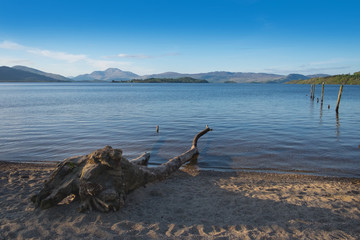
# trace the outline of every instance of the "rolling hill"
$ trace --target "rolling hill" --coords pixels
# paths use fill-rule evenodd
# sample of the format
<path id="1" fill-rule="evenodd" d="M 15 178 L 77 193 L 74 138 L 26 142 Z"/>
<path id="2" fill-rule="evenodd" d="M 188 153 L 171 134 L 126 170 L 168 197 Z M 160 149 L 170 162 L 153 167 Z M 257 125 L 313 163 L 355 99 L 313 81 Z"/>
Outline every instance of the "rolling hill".
<path id="1" fill-rule="evenodd" d="M 61 81 L 71 81 L 71 79 L 70 79 L 58 74 L 54 74 L 45 72 L 32 68 L 30 68 L 25 66 L 21 66 L 17 65 L 19 66 L 13 66 L 12 68 L 24 71 L 29 72 L 36 74 L 41 75 L 54 79 Z"/>
<path id="2" fill-rule="evenodd" d="M 3 66 L 1 67 L 0 68 L 0 82 L 66 82 L 66 80 L 61 80 L 40 74 L 35 73 L 33 72 L 21 70 L 19 69 Z"/>
<path id="3" fill-rule="evenodd" d="M 296 80 L 288 82 L 286 83 L 291 84 L 322 84 L 323 81 L 326 84 L 331 84 L 356 85 L 360 85 L 360 72 L 356 72 L 353 74 L 347 74 L 330 76 L 322 77 L 318 77 L 312 78 L 305 80 Z"/>
<path id="4" fill-rule="evenodd" d="M 136 78 L 139 78 L 140 76 L 134 73 L 127 71 L 123 71 L 119 69 L 115 68 L 108 68 L 107 70 L 103 71 L 95 71 L 90 74 L 83 74 L 73 78 L 72 79 L 76 81 L 91 81 L 95 80 L 110 81 L 114 80 L 117 81 L 124 80 L 128 80 Z"/>

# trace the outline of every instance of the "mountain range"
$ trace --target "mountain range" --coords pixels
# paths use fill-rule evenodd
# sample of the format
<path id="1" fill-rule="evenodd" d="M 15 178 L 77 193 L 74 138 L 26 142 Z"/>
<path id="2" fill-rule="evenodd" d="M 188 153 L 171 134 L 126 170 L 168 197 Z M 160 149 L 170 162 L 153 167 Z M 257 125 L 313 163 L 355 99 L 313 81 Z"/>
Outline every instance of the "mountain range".
<path id="1" fill-rule="evenodd" d="M 119 81 L 137 79 L 162 78 L 174 78 L 172 79 L 190 77 L 196 79 L 206 80 L 211 83 L 221 83 L 225 82 L 244 83 L 283 83 L 294 80 L 307 79 L 318 77 L 330 76 L 325 74 L 307 75 L 296 74 L 282 75 L 266 73 L 238 72 L 233 72 L 219 71 L 204 73 L 186 74 L 174 72 L 167 72 L 158 74 L 144 75 L 143 76 L 127 71 L 123 71 L 116 68 L 110 68 L 104 71 L 95 71 L 89 74 L 84 74 L 71 78 L 67 78 L 57 74 L 48 73 L 35 69 L 23 66 L 8 67 L 4 66 L 0 68 L 0 81 L 5 82 L 13 81 L 20 82 L 52 82 L 75 81 Z"/>

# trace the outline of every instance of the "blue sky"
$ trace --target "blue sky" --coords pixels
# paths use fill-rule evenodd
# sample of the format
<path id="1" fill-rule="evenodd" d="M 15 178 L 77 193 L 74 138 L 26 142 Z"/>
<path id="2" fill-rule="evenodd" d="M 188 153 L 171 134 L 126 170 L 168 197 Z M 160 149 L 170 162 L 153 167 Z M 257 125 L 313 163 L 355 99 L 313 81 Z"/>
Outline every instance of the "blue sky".
<path id="1" fill-rule="evenodd" d="M 214 71 L 261 72 L 282 74 L 297 73 L 305 74 L 322 73 L 335 74 L 352 73 L 360 70 L 360 1 L 356 0 L 321 1 L 313 0 L 221 0 L 215 1 L 189 0 L 120 0 L 116 1 L 34 0 L 0 0 L 0 66 L 23 65 L 54 73 L 71 76 L 114 67 L 140 74 L 148 74 L 172 71 L 184 73 L 193 73 Z"/>

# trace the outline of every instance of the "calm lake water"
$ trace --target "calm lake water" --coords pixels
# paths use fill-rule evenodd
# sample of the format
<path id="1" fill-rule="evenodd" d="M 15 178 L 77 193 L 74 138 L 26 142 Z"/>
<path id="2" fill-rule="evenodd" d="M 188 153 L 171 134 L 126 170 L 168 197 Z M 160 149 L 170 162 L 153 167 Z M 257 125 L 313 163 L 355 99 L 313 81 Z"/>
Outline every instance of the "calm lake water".
<path id="1" fill-rule="evenodd" d="M 123 149 L 125 157 L 133 158 L 145 152 L 151 152 L 151 164 L 158 165 L 172 157 L 180 154 L 190 147 L 194 135 L 208 124 L 214 131 L 208 133 L 199 140 L 200 155 L 197 164 L 198 168 L 224 171 L 245 170 L 253 171 L 296 172 L 330 176 L 360 177 L 360 86 L 344 86 L 339 112 L 336 116 L 335 109 L 339 85 L 325 85 L 324 105 L 310 100 L 310 85 L 260 84 L 133 84 L 89 83 L 0 83 L 0 160 L 15 161 L 59 161 L 74 155 L 87 154 L 106 145 Z M 316 87 L 316 97 L 321 97 L 321 86 Z M 160 125 L 160 133 L 156 134 L 156 125 Z"/>

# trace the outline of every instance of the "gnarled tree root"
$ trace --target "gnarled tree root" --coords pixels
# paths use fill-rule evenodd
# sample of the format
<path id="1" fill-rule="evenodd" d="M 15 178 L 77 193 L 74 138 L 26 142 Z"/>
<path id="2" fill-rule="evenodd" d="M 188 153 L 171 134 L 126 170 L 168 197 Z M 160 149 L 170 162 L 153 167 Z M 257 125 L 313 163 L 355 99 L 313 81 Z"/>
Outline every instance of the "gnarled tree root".
<path id="1" fill-rule="evenodd" d="M 70 195 L 75 195 L 75 199 L 80 199 L 80 211 L 96 209 L 105 212 L 112 210 L 115 211 L 119 210 L 124 204 L 127 194 L 133 190 L 153 181 L 165 178 L 178 169 L 184 164 L 194 158 L 198 153 L 197 142 L 199 138 L 211 130 L 207 125 L 204 130 L 200 132 L 194 137 L 192 147 L 184 153 L 171 159 L 167 162 L 155 168 L 148 168 L 147 165 L 150 157 L 150 153 L 145 153 L 138 158 L 130 161 L 123 157 L 121 149 L 114 149 L 109 146 L 95 151 L 88 155 L 71 157 L 62 161 L 52 173 L 38 194 L 34 195 L 31 199 L 37 207 L 44 209 L 54 206 Z"/>

